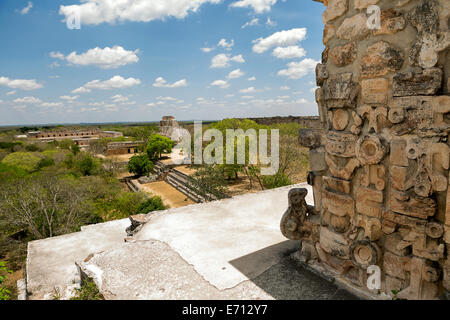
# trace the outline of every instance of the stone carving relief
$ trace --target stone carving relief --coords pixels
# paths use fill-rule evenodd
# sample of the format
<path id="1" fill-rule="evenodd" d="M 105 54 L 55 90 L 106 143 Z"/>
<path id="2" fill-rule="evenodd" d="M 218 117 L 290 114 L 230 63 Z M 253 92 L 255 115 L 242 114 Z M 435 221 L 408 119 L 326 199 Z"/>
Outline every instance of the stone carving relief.
<path id="1" fill-rule="evenodd" d="M 309 180 L 313 187 L 315 202 L 314 215 L 295 215 L 294 212 L 309 212 L 304 203 L 301 210 L 288 209 L 282 220 L 282 233 L 305 244 L 301 254 L 308 263 L 319 270 L 328 269 L 336 273 L 339 281 L 374 294 L 392 295 L 392 290 L 399 291 L 397 297 L 407 299 L 436 299 L 442 297 L 450 299 L 450 151 L 450 97 L 448 87 L 450 76 L 450 2 L 446 0 L 353 0 L 353 6 L 346 1 L 321 1 L 327 6 L 323 59 L 316 69 L 317 86 L 316 97 L 323 130 L 312 134 L 304 129 L 300 135 L 301 144 L 311 148 L 311 172 Z M 367 30 L 365 10 L 370 4 L 378 4 L 382 9 L 381 30 Z M 374 265 L 381 267 L 382 283 L 378 291 L 366 288 L 367 268 Z"/>

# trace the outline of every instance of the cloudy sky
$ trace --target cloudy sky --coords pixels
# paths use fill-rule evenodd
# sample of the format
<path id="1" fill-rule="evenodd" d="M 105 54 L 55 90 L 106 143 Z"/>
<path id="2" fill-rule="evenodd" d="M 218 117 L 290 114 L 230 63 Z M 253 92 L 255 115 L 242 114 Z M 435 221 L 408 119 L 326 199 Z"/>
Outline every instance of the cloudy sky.
<path id="1" fill-rule="evenodd" d="M 321 15 L 324 9 L 322 4 L 308 0 L 65 0 L 42 0 L 36 1 L 0 0 L 0 38 L 2 42 L 0 53 L 0 125 L 61 123 L 140 121 L 157 121 L 164 115 L 172 115 L 181 120 L 213 120 L 227 117 L 309 115 L 317 114 L 313 92 L 315 88 L 314 69 L 320 58 L 323 48 Z M 80 17 L 80 29 L 75 28 Z"/>

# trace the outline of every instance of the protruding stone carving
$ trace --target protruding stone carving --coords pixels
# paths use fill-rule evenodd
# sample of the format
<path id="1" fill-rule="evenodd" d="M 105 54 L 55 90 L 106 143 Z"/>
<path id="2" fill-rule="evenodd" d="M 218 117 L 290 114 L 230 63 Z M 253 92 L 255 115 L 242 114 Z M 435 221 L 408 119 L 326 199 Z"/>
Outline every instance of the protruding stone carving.
<path id="1" fill-rule="evenodd" d="M 400 70 L 403 65 L 404 61 L 403 53 L 399 50 L 395 48 L 387 42 L 383 41 L 379 41 L 367 49 L 368 54 L 361 59 L 361 76 L 367 78 L 373 78 L 383 76 Z"/>
<path id="2" fill-rule="evenodd" d="M 323 85 L 324 81 L 329 78 L 329 74 L 327 70 L 325 65 L 321 64 L 318 64 L 316 67 L 316 81 L 318 86 L 319 86 Z"/>
<path id="3" fill-rule="evenodd" d="M 349 123 L 349 119 L 350 117 L 348 111 L 344 109 L 336 109 L 333 114 L 333 126 L 335 130 L 341 131 L 345 130 Z"/>
<path id="4" fill-rule="evenodd" d="M 354 108 L 359 91 L 359 85 L 353 81 L 353 73 L 344 73 L 342 74 L 334 74 L 330 76 L 323 86 L 323 98 L 328 108 L 338 108 L 347 107 Z"/>
<path id="5" fill-rule="evenodd" d="M 355 145 L 357 137 L 352 134 L 337 132 L 330 131 L 327 136 L 326 145 L 325 143 L 326 151 L 330 154 L 336 156 L 347 158 L 354 157 L 355 155 Z"/>
<path id="6" fill-rule="evenodd" d="M 429 68 L 431 69 L 426 69 L 420 72 L 411 72 L 406 74 L 400 73 L 395 75 L 393 79 L 393 94 L 397 97 L 406 96 L 429 95 L 435 95 L 442 86 L 443 71 L 439 68 Z"/>
<path id="7" fill-rule="evenodd" d="M 360 184 L 366 187 L 368 187 L 373 184 L 378 191 L 381 191 L 385 189 L 386 182 L 385 181 L 386 174 L 386 170 L 384 166 L 378 165 L 369 165 L 371 166 L 366 166 L 365 165 L 364 170 L 361 174 L 360 179 Z"/>
<path id="8" fill-rule="evenodd" d="M 311 221 L 313 216 L 316 214 L 313 208 L 307 205 L 305 199 L 308 192 L 307 189 L 302 189 L 298 188 L 290 190 L 288 197 L 289 201 L 289 206 L 282 218 L 280 225 L 282 234 L 287 238 L 293 240 L 300 240 L 312 237 L 314 232 Z"/>
<path id="9" fill-rule="evenodd" d="M 381 141 L 376 135 L 367 135 L 360 138 L 357 143 L 355 149 L 357 157 L 361 164 L 366 165 L 378 164 L 385 156 L 386 150 Z"/>
<path id="10" fill-rule="evenodd" d="M 369 120 L 369 124 L 368 131 L 372 133 L 372 129 L 375 133 L 380 133 L 380 129 L 379 122 L 381 120 L 386 120 L 388 115 L 387 109 L 383 107 L 378 107 L 374 108 L 366 105 L 359 108 L 358 107 L 358 112 L 361 117 L 361 118 Z"/>
<path id="11" fill-rule="evenodd" d="M 366 240 L 357 241 L 352 244 L 350 250 L 350 256 L 353 263 L 361 268 L 366 269 L 372 265 L 377 265 L 381 257 L 381 251 L 379 247 L 374 243 L 370 241 Z"/>
<path id="12" fill-rule="evenodd" d="M 346 165 L 341 167 L 327 154 L 326 153 L 325 159 L 332 175 L 334 177 L 346 180 L 350 180 L 354 173 L 355 169 L 359 167 L 361 165 L 359 161 L 357 159 L 353 158 L 348 161 Z"/>
<path id="13" fill-rule="evenodd" d="M 323 44 L 326 45 L 327 45 L 330 40 L 335 36 L 335 26 L 331 24 L 327 24 L 324 29 L 323 36 Z"/>

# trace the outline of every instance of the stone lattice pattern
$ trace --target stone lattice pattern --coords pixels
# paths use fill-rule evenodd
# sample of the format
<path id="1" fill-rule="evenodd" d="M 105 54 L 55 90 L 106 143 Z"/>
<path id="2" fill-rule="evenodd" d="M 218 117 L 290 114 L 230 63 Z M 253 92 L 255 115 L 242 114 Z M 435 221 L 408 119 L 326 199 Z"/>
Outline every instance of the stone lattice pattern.
<path id="1" fill-rule="evenodd" d="M 316 98 L 323 130 L 305 129 L 300 132 L 300 143 L 311 149 L 309 182 L 314 187 L 315 209 L 289 209 L 282 221 L 282 231 L 290 237 L 303 240 L 302 254 L 305 260 L 336 272 L 340 278 L 367 291 L 367 268 L 371 265 L 380 266 L 382 273 L 381 290 L 369 292 L 375 295 L 399 290 L 398 298 L 408 299 L 433 299 L 450 296 L 450 192 L 449 183 L 450 149 L 449 145 L 450 115 L 450 0 L 322 0 L 326 8 L 323 18 L 325 24 L 323 62 L 317 66 L 317 85 Z M 381 9 L 381 29 L 372 30 L 367 27 L 367 7 L 377 4 Z"/>

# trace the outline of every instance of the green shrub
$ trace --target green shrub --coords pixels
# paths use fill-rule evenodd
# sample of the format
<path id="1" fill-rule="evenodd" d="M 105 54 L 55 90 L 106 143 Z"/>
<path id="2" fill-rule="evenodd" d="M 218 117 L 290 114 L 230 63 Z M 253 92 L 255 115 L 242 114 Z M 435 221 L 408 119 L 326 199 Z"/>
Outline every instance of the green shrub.
<path id="1" fill-rule="evenodd" d="M 96 285 L 93 281 L 89 279 L 90 280 L 85 280 L 83 284 L 80 289 L 75 289 L 76 291 L 76 295 L 70 299 L 73 300 L 104 300 L 104 298 L 99 291 Z"/>
<path id="2" fill-rule="evenodd" d="M 262 176 L 262 180 L 265 188 L 270 189 L 272 189 L 290 185 L 294 184 L 293 183 L 286 174 L 278 173 L 277 174 L 270 176 Z"/>
<path id="3" fill-rule="evenodd" d="M 163 203 L 162 199 L 158 196 L 154 196 L 147 200 L 141 204 L 136 212 L 136 214 L 146 214 L 154 211 L 158 211 L 167 209 Z"/>
<path id="4" fill-rule="evenodd" d="M 2 160 L 2 163 L 10 166 L 14 166 L 24 170 L 30 173 L 39 170 L 39 163 L 42 158 L 33 153 L 27 152 L 16 152 L 8 155 Z"/>
<path id="5" fill-rule="evenodd" d="M 143 154 L 141 155 L 136 155 L 132 157 L 129 161 L 128 165 L 128 169 L 130 173 L 133 173 L 139 176 L 147 175 L 152 171 L 154 167 L 153 163 L 149 159 L 147 154 Z"/>
<path id="6" fill-rule="evenodd" d="M 141 205 L 141 204 L 145 202 L 147 198 L 146 194 L 138 192 L 139 193 L 131 192 L 123 192 L 117 199 L 115 207 L 118 212 L 114 217 L 118 219 L 126 218 L 132 215 L 136 214 Z"/>
<path id="7" fill-rule="evenodd" d="M 0 300 L 10 300 L 11 296 L 11 292 L 3 286 L 3 283 L 6 277 L 5 274 L 11 273 L 11 272 L 6 266 L 6 262 L 0 262 Z"/>
<path id="8" fill-rule="evenodd" d="M 25 148 L 27 151 L 32 152 L 38 152 L 43 151 L 39 148 L 40 147 L 34 144 L 29 144 L 31 145 L 26 145 Z"/>
<path id="9" fill-rule="evenodd" d="M 39 164 L 38 165 L 39 168 L 49 167 L 54 165 L 55 163 L 55 161 L 51 158 L 47 157 L 45 158 L 40 160 Z"/>

